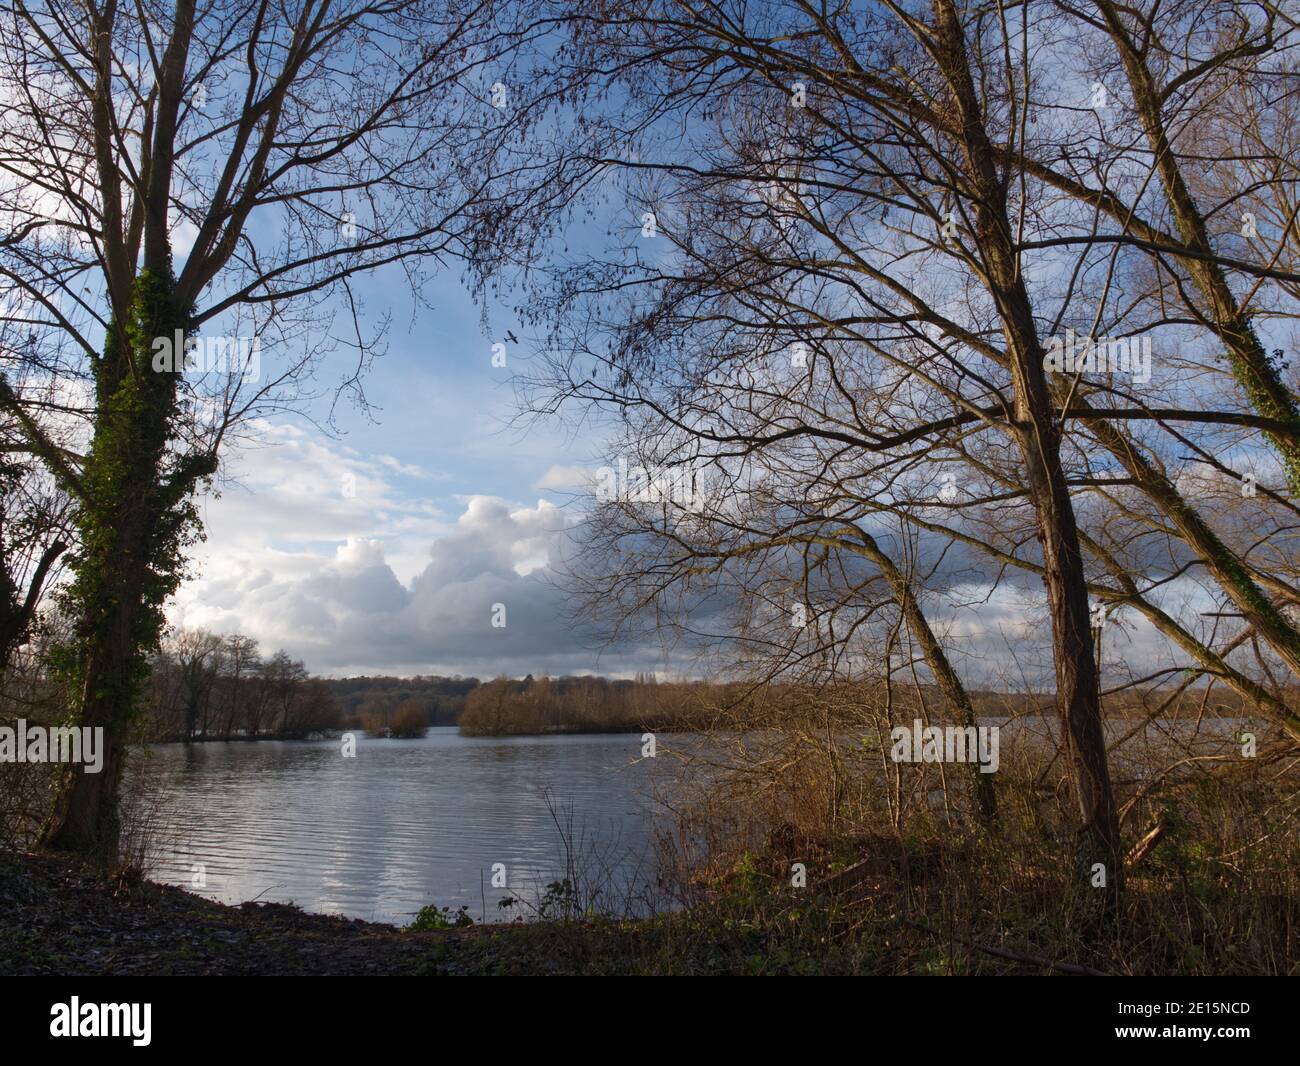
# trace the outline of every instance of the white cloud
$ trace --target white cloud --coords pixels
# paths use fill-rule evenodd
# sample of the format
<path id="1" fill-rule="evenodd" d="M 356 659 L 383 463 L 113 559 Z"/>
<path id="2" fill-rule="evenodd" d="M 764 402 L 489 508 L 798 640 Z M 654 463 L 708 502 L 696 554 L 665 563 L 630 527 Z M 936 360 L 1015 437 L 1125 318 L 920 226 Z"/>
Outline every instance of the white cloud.
<path id="1" fill-rule="evenodd" d="M 545 500 L 524 506 L 492 494 L 429 497 L 444 475 L 383 455 L 366 455 L 305 429 L 282 425 L 258 425 L 256 446 L 231 453 L 231 482 L 205 507 L 209 538 L 196 555 L 197 576 L 182 588 L 171 616 L 175 624 L 256 636 L 267 652 L 283 646 L 317 673 L 460 673 L 487 676 L 689 669 L 680 647 L 666 657 L 649 622 L 625 651 L 597 654 L 598 635 L 573 623 L 573 598 L 555 569 L 572 549 L 569 535 L 579 515 Z M 974 686 L 1052 685 L 1051 641 L 1039 578 L 1016 574 L 990 597 L 987 567 L 957 548 L 943 555 L 938 580 L 946 592 L 927 596 L 927 609 L 960 673 Z M 1125 662 L 1166 665 L 1173 661 L 1162 640 L 1127 610 L 1106 626 L 1106 660 L 1113 670 Z M 575 487 L 585 468 L 551 465 L 537 485 Z M 696 620 L 702 633 L 724 628 L 725 597 L 713 600 Z M 495 603 L 505 605 L 505 628 L 491 625 Z"/>
<path id="2" fill-rule="evenodd" d="M 548 490 L 564 492 L 579 493 L 591 490 L 596 481 L 596 472 L 590 468 L 573 465 L 551 465 L 536 482 L 534 487 L 539 490 Z"/>
<path id="3" fill-rule="evenodd" d="M 361 455 L 298 429 L 267 426 L 260 447 L 236 454 L 233 484 L 206 506 L 209 537 L 199 560 L 199 574 L 182 588 L 172 615 L 174 624 L 247 634 L 260 640 L 266 652 L 282 646 L 317 672 L 334 675 L 360 672 L 513 674 L 635 670 L 650 662 L 644 655 L 596 660 L 590 634 L 571 624 L 569 595 L 554 579 L 551 567 L 565 551 L 565 537 L 576 519 L 545 500 L 523 507 L 495 496 L 474 495 L 447 502 L 461 509 L 454 521 L 446 520 L 443 508 L 412 494 L 399 483 L 402 478 L 426 478 L 422 470 Z M 495 604 L 505 605 L 505 628 L 492 626 Z M 342 491 L 350 475 L 356 492 Z"/>

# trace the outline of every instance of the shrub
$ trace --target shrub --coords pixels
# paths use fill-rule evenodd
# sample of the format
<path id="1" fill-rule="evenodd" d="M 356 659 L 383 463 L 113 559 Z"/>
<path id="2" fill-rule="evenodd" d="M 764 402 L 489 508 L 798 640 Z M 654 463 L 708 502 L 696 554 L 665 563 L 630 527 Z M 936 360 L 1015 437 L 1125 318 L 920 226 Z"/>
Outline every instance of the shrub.
<path id="1" fill-rule="evenodd" d="M 390 725 L 391 737 L 424 737 L 428 727 L 428 711 L 424 702 L 416 699 L 408 699 L 399 704 L 394 710 Z"/>
<path id="2" fill-rule="evenodd" d="M 440 908 L 431 904 L 422 908 L 408 928 L 412 930 L 423 931 L 468 927 L 474 924 L 465 905 L 453 912 L 449 906 Z"/>

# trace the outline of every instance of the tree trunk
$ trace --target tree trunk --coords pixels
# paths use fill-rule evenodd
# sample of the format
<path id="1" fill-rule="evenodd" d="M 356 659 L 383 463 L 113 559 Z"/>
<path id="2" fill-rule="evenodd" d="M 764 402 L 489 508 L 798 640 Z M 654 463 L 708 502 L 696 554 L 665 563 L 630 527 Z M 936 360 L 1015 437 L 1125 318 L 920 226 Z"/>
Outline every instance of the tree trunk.
<path id="1" fill-rule="evenodd" d="M 77 516 L 81 546 L 74 563 L 75 578 L 68 593 L 78 612 L 74 639 L 60 654 L 61 669 L 79 703 L 77 725 L 103 730 L 105 765 L 98 775 L 73 767 L 64 776 L 41 840 L 46 846 L 109 862 L 115 857 L 119 834 L 118 789 L 125 761 L 125 742 L 147 674 L 146 653 L 156 645 L 163 623 L 163 605 L 180 581 L 182 545 L 196 522 L 189 494 L 198 477 L 211 472 L 211 459 L 193 459 L 168 469 L 166 446 L 173 429 L 180 367 L 157 371 L 152 362 L 153 338 L 171 338 L 189 326 L 186 314 L 175 303 L 171 276 L 144 271 L 135 280 L 129 320 L 112 322 L 103 354 L 94 365 L 98 411 L 94 436 L 84 467 L 82 500 Z"/>
<path id="2" fill-rule="evenodd" d="M 889 584 L 909 630 L 920 646 L 935 681 L 963 727 L 978 728 L 974 709 L 965 688 L 930 626 L 910 583 L 888 554 L 880 549 L 876 541 L 866 532 L 855 527 L 854 535 L 862 540 L 862 553 L 879 568 Z M 996 797 L 991 774 L 983 772 L 978 761 L 971 761 L 972 786 L 978 807 L 980 821 L 988 827 L 996 822 Z"/>
<path id="3" fill-rule="evenodd" d="M 964 35 L 953 0 L 932 0 L 936 19 L 935 57 L 951 90 L 960 125 L 959 141 L 974 208 L 977 244 L 986 268 L 985 282 L 996 303 L 1003 328 L 1014 391 L 1013 434 L 1025 465 L 1026 483 L 1036 514 L 1052 628 L 1058 708 L 1064 747 L 1073 772 L 1080 819 L 1080 860 L 1085 872 L 1102 862 L 1108 899 L 1115 900 L 1122 886 L 1122 857 L 1118 817 L 1109 772 L 1100 706 L 1100 689 L 1090 622 L 1086 574 L 1069 490 L 1060 459 L 1060 434 L 1028 294 L 1018 268 L 1006 202 L 967 57 Z"/>
<path id="4" fill-rule="evenodd" d="M 1154 166 L 1183 244 L 1198 254 L 1182 261 L 1206 301 L 1209 322 L 1227 349 L 1231 370 L 1249 404 L 1259 414 L 1287 425 L 1293 436 L 1265 433 L 1280 459 L 1292 492 L 1300 496 L 1300 415 L 1294 398 L 1253 327 L 1248 309 L 1240 306 L 1219 263 L 1215 261 L 1206 222 L 1185 181 L 1173 146 L 1169 140 L 1162 115 L 1158 88 L 1147 62 L 1135 45 L 1121 17 L 1121 9 L 1104 0 L 1097 4 L 1122 61 L 1132 94 L 1134 108 L 1140 119 L 1153 155 Z"/>
<path id="5" fill-rule="evenodd" d="M 43 836 L 43 845 L 53 849 L 72 852 L 100 861 L 110 861 L 116 857 L 121 824 L 118 804 L 120 779 L 125 766 L 124 731 L 133 706 L 125 708 L 108 694 L 123 691 L 123 670 L 132 660 L 132 649 L 122 643 L 124 635 L 129 640 L 131 621 L 129 609 L 114 611 L 106 639 L 95 640 L 88 649 L 81 698 L 80 726 L 101 729 L 104 755 L 103 769 L 93 775 L 73 766 L 66 771 Z"/>
<path id="6" fill-rule="evenodd" d="M 28 583 L 28 589 L 22 602 L 18 602 L 18 591 L 8 572 L 8 559 L 1 559 L 0 587 L 0 676 L 6 670 L 14 654 L 27 638 L 50 568 L 68 546 L 61 541 L 56 541 L 45 549 Z"/>

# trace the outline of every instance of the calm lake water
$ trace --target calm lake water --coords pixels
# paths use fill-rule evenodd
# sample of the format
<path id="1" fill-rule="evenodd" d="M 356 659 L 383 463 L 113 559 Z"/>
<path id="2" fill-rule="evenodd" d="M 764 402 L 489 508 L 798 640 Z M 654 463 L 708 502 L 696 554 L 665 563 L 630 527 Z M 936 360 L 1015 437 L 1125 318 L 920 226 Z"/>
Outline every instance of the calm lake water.
<path id="1" fill-rule="evenodd" d="M 565 840 L 573 847 L 575 868 L 586 879 L 605 886 L 604 909 L 638 914 L 667 903 L 655 893 L 655 832 L 670 819 L 655 797 L 673 794 L 672 777 L 682 765 L 671 752 L 689 753 L 701 740 L 689 735 L 660 735 L 657 759 L 641 759 L 641 734 L 494 738 L 464 738 L 448 727 L 432 729 L 420 740 L 370 739 L 358 734 L 356 758 L 342 758 L 340 741 L 179 744 L 157 745 L 133 763 L 146 788 L 150 876 L 224 902 L 263 901 L 292 902 L 312 911 L 406 925 L 424 905 L 467 907 L 475 920 L 508 920 L 528 907 L 499 908 L 499 900 L 513 897 L 535 902 L 548 884 L 566 876 Z M 1210 751 L 1231 750 L 1240 719 L 1206 719 L 1198 724 L 1107 722 L 1111 744 L 1135 730 L 1140 735 L 1111 758 L 1119 778 L 1138 770 L 1137 752 L 1168 748 L 1172 756 L 1193 732 Z M 1002 759 L 1024 749 L 1049 747 L 1057 730 L 1055 720 L 1030 715 L 1017 721 L 982 719 L 1002 727 Z M 504 865 L 505 887 L 493 885 L 494 865 Z"/>
<path id="2" fill-rule="evenodd" d="M 520 910 L 498 908 L 498 900 L 516 895 L 533 901 L 546 884 L 565 876 L 564 836 L 576 846 L 583 868 L 607 876 L 611 890 L 622 896 L 651 890 L 654 882 L 654 778 L 665 759 L 641 760 L 641 734 L 464 739 L 453 728 L 434 728 L 420 740 L 369 739 L 358 734 L 356 758 L 342 758 L 340 741 L 179 744 L 157 745 L 135 762 L 149 788 L 151 877 L 230 904 L 251 900 L 293 902 L 311 911 L 404 924 L 425 904 L 468 908 L 475 921 L 507 919 Z M 505 865 L 506 888 L 492 886 L 493 864 Z"/>

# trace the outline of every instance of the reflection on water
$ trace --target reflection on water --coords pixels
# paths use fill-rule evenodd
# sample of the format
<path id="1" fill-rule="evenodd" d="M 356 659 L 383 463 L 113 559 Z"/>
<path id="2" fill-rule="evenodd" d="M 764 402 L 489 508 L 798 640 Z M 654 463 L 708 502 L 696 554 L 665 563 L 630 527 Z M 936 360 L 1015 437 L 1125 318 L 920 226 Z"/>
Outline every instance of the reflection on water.
<path id="1" fill-rule="evenodd" d="M 423 904 L 468 906 L 475 920 L 510 917 L 496 902 L 513 894 L 533 898 L 538 887 L 564 876 L 564 846 L 556 821 L 569 828 L 587 869 L 598 867 L 622 889 L 653 884 L 653 760 L 640 759 L 640 734 L 464 739 L 452 728 L 437 728 L 420 740 L 357 739 L 356 758 L 343 758 L 339 741 L 176 744 L 155 746 L 136 762 L 151 794 L 148 804 L 158 825 L 151 835 L 151 877 L 226 902 L 265 900 L 296 903 L 308 910 L 406 924 Z M 504 864 L 508 887 L 492 886 L 493 865 Z"/>
<path id="2" fill-rule="evenodd" d="M 425 904 L 468 908 L 475 919 L 500 920 L 521 912 L 496 905 L 506 897 L 536 898 L 549 882 L 565 877 L 565 837 L 575 850 L 578 870 L 607 888 L 602 903 L 618 913 L 665 902 L 654 897 L 655 794 L 668 797 L 677 760 L 667 757 L 669 737 L 659 737 L 659 758 L 642 760 L 640 734 L 463 739 L 454 728 L 437 728 L 420 740 L 357 739 L 357 757 L 343 759 L 339 741 L 161 745 L 134 762 L 149 785 L 144 809 L 153 811 L 151 876 L 226 902 L 265 900 L 295 903 L 309 910 L 404 924 Z M 1218 753 L 1234 749 L 1243 719 L 1207 718 L 1194 722 L 1110 720 L 1106 729 L 1114 772 L 1141 776 L 1160 763 L 1153 755 L 1174 759 L 1188 748 Z M 1002 730 L 1001 759 L 1052 750 L 1060 730 L 1054 718 L 1024 716 L 1016 720 L 981 718 Z M 675 734 L 670 747 L 681 753 L 697 748 L 701 738 Z M 505 865 L 506 887 L 492 885 L 494 864 Z M 745 737 L 752 754 L 763 749 L 762 734 Z M 194 884 L 200 869 L 206 884 Z"/>

